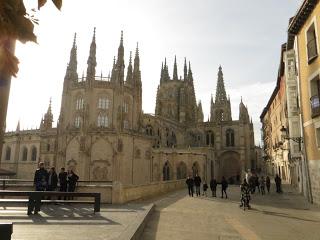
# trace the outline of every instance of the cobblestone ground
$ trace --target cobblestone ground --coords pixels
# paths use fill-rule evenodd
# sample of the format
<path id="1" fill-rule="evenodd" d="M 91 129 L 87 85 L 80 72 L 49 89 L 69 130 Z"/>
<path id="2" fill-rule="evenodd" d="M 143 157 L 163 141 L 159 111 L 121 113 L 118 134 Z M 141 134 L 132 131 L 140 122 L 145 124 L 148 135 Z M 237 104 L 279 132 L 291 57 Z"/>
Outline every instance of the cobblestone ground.
<path id="1" fill-rule="evenodd" d="M 186 239 L 198 240 L 217 239 L 222 240 L 231 239 L 256 240 L 265 239 L 276 240 L 280 239 L 301 240 L 320 240 L 320 208 L 307 203 L 302 196 L 295 193 L 287 186 L 284 187 L 284 193 L 280 194 L 274 193 L 274 188 L 271 189 L 272 193 L 262 196 L 258 194 L 253 194 L 252 205 L 252 210 L 248 210 L 244 211 L 239 208 L 239 187 L 233 186 L 229 186 L 229 199 L 221 199 L 218 191 L 218 198 L 206 197 L 188 197 L 185 190 L 176 192 L 161 198 L 155 199 L 156 209 L 145 229 L 142 238 L 144 240 L 160 240 L 175 239 L 188 240 Z"/>

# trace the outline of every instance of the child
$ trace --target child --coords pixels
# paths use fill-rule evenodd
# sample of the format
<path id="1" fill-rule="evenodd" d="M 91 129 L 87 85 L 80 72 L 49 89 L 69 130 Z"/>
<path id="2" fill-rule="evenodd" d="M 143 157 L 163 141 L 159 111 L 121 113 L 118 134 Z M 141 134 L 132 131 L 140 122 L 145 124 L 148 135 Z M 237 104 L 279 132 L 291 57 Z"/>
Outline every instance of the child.
<path id="1" fill-rule="evenodd" d="M 203 187 L 203 195 L 207 197 L 207 192 L 208 186 L 206 182 L 204 182 Z"/>

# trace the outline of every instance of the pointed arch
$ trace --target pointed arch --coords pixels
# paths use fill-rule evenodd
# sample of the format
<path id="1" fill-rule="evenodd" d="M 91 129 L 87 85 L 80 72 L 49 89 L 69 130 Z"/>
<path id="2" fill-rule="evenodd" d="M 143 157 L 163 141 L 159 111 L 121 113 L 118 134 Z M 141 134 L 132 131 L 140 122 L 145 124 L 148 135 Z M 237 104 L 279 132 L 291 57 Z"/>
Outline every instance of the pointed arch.
<path id="1" fill-rule="evenodd" d="M 187 176 L 187 165 L 182 161 L 178 164 L 177 169 L 177 179 L 185 179 Z"/>
<path id="2" fill-rule="evenodd" d="M 6 147 L 5 160 L 8 160 L 8 162 L 11 158 L 11 147 L 8 146 Z"/>
<path id="3" fill-rule="evenodd" d="M 231 147 L 235 146 L 235 143 L 234 138 L 235 138 L 234 134 L 234 130 L 232 129 L 227 129 L 226 132 L 226 145 L 227 147 Z"/>
<path id="4" fill-rule="evenodd" d="M 36 161 L 37 159 L 37 148 L 34 146 L 32 146 L 31 155 L 31 161 Z"/>
<path id="5" fill-rule="evenodd" d="M 172 170 L 170 165 L 168 161 L 166 161 L 163 167 L 163 181 L 167 181 L 172 179 L 171 178 Z"/>
<path id="6" fill-rule="evenodd" d="M 27 161 L 28 155 L 28 151 L 27 147 L 24 146 L 22 150 L 22 161 Z"/>

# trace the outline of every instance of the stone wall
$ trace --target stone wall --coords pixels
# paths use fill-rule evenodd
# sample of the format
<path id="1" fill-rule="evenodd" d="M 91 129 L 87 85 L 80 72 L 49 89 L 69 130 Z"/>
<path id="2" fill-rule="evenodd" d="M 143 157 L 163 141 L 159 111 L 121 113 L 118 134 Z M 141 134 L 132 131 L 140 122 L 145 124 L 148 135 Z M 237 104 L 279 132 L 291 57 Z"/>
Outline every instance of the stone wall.
<path id="1" fill-rule="evenodd" d="M 159 182 L 141 185 L 138 185 L 124 186 L 120 183 L 114 183 L 114 187 L 113 191 L 112 200 L 113 203 L 123 203 L 131 201 L 140 199 L 144 199 L 152 197 L 169 192 L 179 189 L 181 189 L 186 186 L 185 183 L 185 179 L 181 180 L 178 180 Z"/>
<path id="2" fill-rule="evenodd" d="M 314 203 L 320 205 L 320 174 L 319 176 L 320 168 L 320 160 L 308 160 L 309 170 L 311 187 L 313 202 Z"/>

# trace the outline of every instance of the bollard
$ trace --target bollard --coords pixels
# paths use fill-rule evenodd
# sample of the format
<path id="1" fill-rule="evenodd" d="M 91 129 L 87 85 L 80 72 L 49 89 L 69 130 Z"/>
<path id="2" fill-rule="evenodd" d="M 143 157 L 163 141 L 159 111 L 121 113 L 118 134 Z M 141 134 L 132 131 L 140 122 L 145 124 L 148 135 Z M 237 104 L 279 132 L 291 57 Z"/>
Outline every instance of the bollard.
<path id="1" fill-rule="evenodd" d="M 11 240 L 11 236 L 13 232 L 13 224 L 11 223 L 0 223 L 0 240 Z"/>

